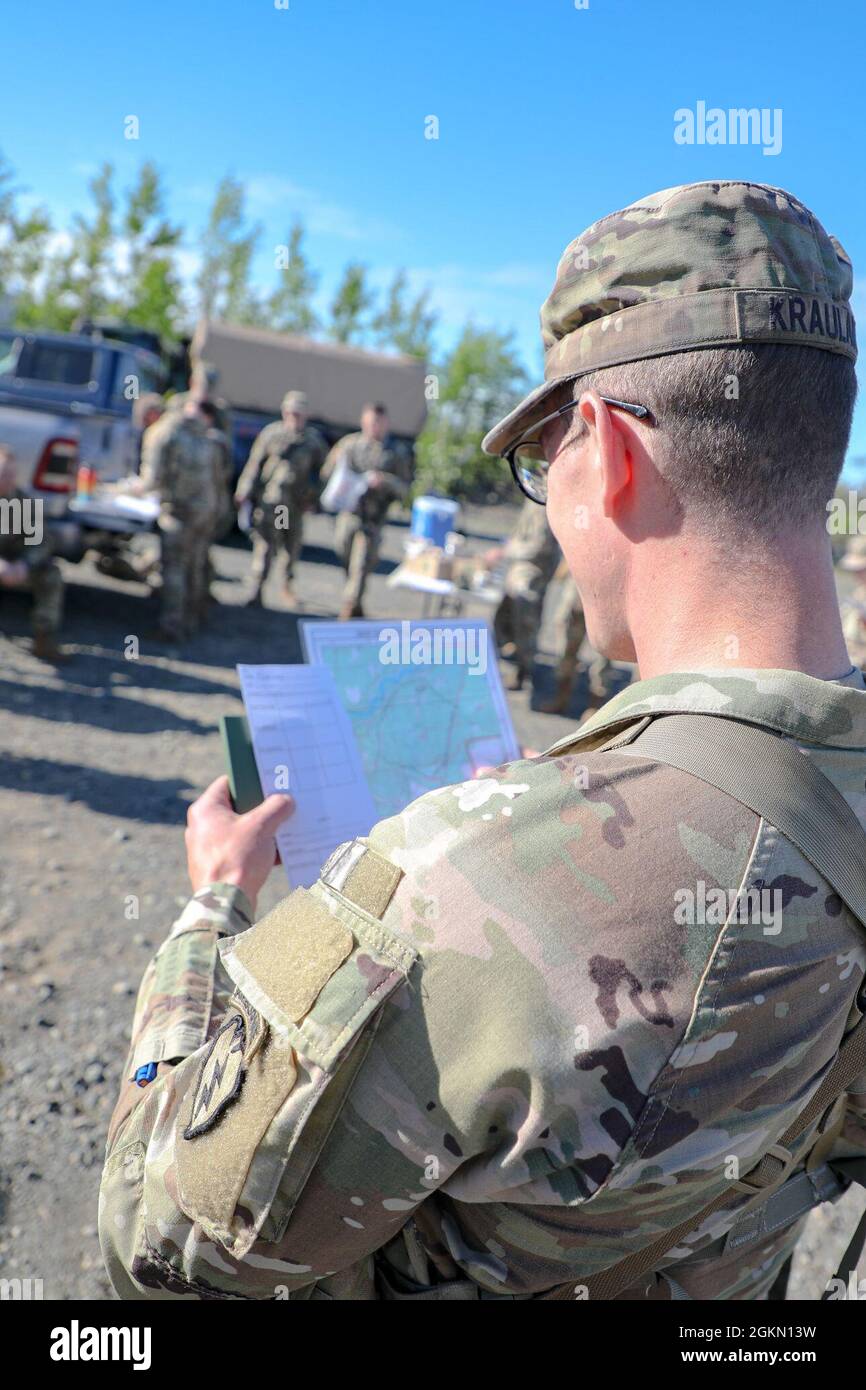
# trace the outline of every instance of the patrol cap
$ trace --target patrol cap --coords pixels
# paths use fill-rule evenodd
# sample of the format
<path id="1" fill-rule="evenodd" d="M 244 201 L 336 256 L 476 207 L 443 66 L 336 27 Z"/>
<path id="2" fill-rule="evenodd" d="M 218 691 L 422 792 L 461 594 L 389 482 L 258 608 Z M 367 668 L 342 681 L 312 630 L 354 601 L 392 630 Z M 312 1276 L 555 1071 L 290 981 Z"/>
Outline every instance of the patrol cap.
<path id="1" fill-rule="evenodd" d="M 837 240 L 829 235 L 805 205 L 781 188 L 743 181 L 705 181 L 662 190 L 596 222 L 567 246 L 540 315 L 546 379 L 485 436 L 483 450 L 499 455 L 554 407 L 549 400 L 561 386 L 597 369 L 686 350 L 767 342 L 810 346 L 856 359 L 855 324 L 849 301 L 852 288 L 852 263 Z"/>
<path id="2" fill-rule="evenodd" d="M 839 568 L 850 571 L 861 571 L 866 570 L 866 535 L 856 535 L 849 541 L 845 554 L 839 562 Z"/>
<path id="3" fill-rule="evenodd" d="M 308 398 L 305 392 L 298 390 L 289 390 L 284 396 L 282 402 L 282 409 L 285 411 L 294 411 L 302 414 L 306 414 L 308 410 Z"/>

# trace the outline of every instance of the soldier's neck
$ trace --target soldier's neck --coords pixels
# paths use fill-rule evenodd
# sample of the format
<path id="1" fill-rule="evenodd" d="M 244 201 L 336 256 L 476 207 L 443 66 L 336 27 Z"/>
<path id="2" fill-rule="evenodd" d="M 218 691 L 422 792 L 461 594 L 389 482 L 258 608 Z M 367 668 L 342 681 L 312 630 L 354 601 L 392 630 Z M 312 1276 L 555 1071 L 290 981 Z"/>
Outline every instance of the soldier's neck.
<path id="1" fill-rule="evenodd" d="M 829 539 L 822 528 L 763 541 L 751 551 L 690 543 L 679 538 L 660 547 L 668 553 L 636 555 L 629 582 L 629 625 L 642 678 L 681 670 L 741 668 L 798 670 L 822 679 L 836 679 L 850 671 L 851 663 L 843 637 Z"/>

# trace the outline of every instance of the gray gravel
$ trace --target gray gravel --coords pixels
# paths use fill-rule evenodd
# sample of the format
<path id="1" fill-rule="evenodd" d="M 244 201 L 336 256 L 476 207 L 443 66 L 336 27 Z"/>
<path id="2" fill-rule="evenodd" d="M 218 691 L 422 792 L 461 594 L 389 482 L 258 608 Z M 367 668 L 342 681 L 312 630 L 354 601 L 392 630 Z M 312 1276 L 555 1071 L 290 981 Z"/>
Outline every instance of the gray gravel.
<path id="1" fill-rule="evenodd" d="M 135 992 L 144 967 L 186 897 L 182 828 L 188 804 L 222 768 L 217 722 L 221 714 L 241 711 L 235 663 L 300 659 L 296 619 L 273 594 L 262 612 L 240 608 L 250 555 L 240 541 L 215 550 L 219 602 L 208 630 L 177 653 L 146 636 L 156 623 L 156 604 L 144 586 L 115 583 L 97 574 L 92 565 L 68 566 L 66 643 L 73 659 L 58 673 L 34 660 L 28 652 L 28 604 L 23 596 L 3 594 L 0 603 L 0 704 L 5 709 L 0 738 L 0 813 L 6 826 L 0 882 L 0 1277 L 41 1278 L 46 1299 L 113 1297 L 102 1267 L 96 1232 L 96 1201 L 105 1133 L 124 1062 Z M 308 616 L 334 616 L 342 578 L 330 549 L 331 519 L 310 517 L 298 584 Z M 550 633 L 544 626 L 534 691 L 510 697 L 517 733 L 524 745 L 542 748 L 568 731 L 575 721 L 541 715 L 533 708 L 552 688 Z M 799 1257 L 794 1292 L 820 1289 L 849 1224 L 837 1211 L 815 1216 Z M 405 527 L 388 526 L 380 569 L 370 584 L 368 606 L 371 617 L 417 617 L 419 596 L 385 587 L 386 574 L 400 557 Z M 465 517 L 474 549 L 484 549 L 507 532 L 514 512 L 491 508 Z M 262 897 L 268 908 L 284 889 L 277 869 Z M 129 636 L 140 638 L 139 659 L 124 658 Z M 465 613 L 490 616 L 490 608 L 473 599 Z"/>

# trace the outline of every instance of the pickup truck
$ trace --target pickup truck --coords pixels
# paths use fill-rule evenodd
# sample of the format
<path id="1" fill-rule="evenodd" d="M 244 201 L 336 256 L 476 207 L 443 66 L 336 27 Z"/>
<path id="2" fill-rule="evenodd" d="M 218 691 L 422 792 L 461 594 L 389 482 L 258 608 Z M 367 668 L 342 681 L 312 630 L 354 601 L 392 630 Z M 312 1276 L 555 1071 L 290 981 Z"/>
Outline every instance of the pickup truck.
<path id="1" fill-rule="evenodd" d="M 92 466 L 100 482 L 116 480 L 138 470 L 139 432 L 131 420 L 134 397 L 163 389 L 164 369 L 158 356 L 134 345 L 81 335 L 1 329 L 0 334 L 0 443 L 12 447 L 18 467 L 18 485 L 25 493 L 43 500 L 45 521 L 53 528 L 56 550 L 70 560 L 80 559 L 90 544 L 100 548 L 98 536 L 89 534 L 87 526 L 69 510 L 80 463 Z M 139 528 L 130 524 L 130 535 Z"/>

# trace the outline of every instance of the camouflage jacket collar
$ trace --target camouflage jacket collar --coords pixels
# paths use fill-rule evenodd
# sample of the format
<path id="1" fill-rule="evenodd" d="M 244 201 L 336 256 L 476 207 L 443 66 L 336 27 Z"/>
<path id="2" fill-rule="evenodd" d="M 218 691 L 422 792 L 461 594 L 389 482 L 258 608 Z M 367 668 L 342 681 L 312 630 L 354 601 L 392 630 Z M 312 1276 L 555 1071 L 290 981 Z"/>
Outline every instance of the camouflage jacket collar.
<path id="1" fill-rule="evenodd" d="M 547 752 L 558 753 L 579 744 L 583 748 L 600 746 L 628 725 L 649 715 L 684 712 L 714 714 L 749 721 L 788 735 L 802 743 L 851 748 L 866 748 L 866 688 L 861 672 L 854 671 L 836 681 L 818 679 L 801 672 L 775 669 L 704 670 L 668 673 L 634 683 L 615 696 L 577 731 L 556 742 Z"/>

